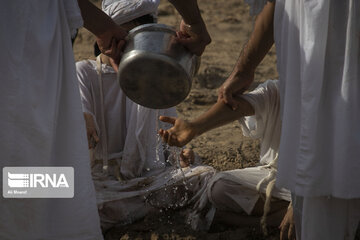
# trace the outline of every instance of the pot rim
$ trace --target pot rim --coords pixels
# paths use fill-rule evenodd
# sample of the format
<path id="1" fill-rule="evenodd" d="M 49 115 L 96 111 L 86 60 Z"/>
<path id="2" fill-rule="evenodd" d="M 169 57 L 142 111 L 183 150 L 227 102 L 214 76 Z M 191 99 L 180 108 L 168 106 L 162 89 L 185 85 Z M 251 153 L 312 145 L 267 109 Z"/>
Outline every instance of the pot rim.
<path id="1" fill-rule="evenodd" d="M 129 39 L 131 38 L 138 33 L 143 32 L 162 32 L 169 33 L 173 35 L 176 35 L 176 33 L 175 29 L 167 25 L 163 24 L 154 23 L 150 23 L 148 24 L 144 24 L 136 27 L 130 30 L 126 38 Z"/>

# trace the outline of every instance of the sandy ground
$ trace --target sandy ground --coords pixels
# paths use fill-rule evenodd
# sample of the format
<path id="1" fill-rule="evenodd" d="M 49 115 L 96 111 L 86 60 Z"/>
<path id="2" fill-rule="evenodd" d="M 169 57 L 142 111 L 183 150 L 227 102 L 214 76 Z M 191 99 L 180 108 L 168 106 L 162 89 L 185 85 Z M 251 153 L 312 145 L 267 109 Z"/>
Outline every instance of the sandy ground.
<path id="1" fill-rule="evenodd" d="M 217 89 L 230 73 L 243 45 L 244 45 L 250 34 L 255 20 L 249 15 L 248 6 L 241 0 L 198 0 L 202 14 L 212 38 L 212 43 L 207 48 L 202 57 L 200 70 L 194 80 L 191 92 L 185 101 L 177 106 L 177 111 L 180 116 L 187 119 L 194 118 L 203 112 L 216 102 L 217 96 Z M 225 226 L 216 225 L 208 233 L 194 232 L 184 224 L 184 217 L 178 212 L 171 211 L 155 214 L 131 225 L 110 230 L 106 235 L 106 239 L 177 239 L 279 239 L 277 227 L 270 229 L 270 236 L 264 237 L 258 228 L 232 228 Z M 195 139 L 188 145 L 202 157 L 203 161 L 220 171 L 252 166 L 259 160 L 259 142 L 242 136 L 241 130 L 238 123 L 235 122 L 211 131 Z M 255 83 L 252 88 L 268 79 L 277 79 L 275 48 L 272 49 L 263 61 L 257 70 L 255 78 Z M 76 61 L 93 57 L 93 48 L 94 38 L 85 29 L 81 29 L 75 42 L 74 51 Z M 181 19 L 172 5 L 165 0 L 161 0 L 159 11 L 159 22 L 172 26 L 177 27 Z"/>

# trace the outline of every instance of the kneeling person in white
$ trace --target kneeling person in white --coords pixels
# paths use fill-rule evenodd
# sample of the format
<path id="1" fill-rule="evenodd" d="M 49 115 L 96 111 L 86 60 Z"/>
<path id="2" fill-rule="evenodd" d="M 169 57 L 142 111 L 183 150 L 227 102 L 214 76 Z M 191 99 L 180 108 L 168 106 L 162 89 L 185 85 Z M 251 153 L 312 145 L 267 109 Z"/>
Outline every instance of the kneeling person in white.
<path id="1" fill-rule="evenodd" d="M 158 131 L 162 136 L 164 141 L 171 145 L 183 146 L 197 136 L 214 128 L 222 126 L 235 120 L 239 120 L 244 135 L 253 138 L 257 138 L 261 140 L 260 156 L 260 162 L 258 167 L 252 167 L 228 171 L 217 173 L 208 186 L 207 190 L 202 198 L 203 201 L 195 211 L 200 215 L 203 208 L 208 199 L 216 209 L 217 216 L 227 223 L 241 225 L 258 224 L 262 215 L 262 225 L 266 226 L 266 215 L 269 224 L 278 224 L 286 211 L 286 207 L 291 199 L 289 191 L 276 188 L 275 184 L 277 169 L 277 163 L 281 129 L 280 112 L 280 101 L 277 80 L 269 80 L 258 86 L 254 91 L 237 97 L 240 102 L 239 108 L 235 111 L 221 101 L 216 103 L 213 107 L 199 117 L 191 121 L 161 116 L 161 120 L 175 125 L 171 129 Z M 206 229 L 210 226 L 214 214 L 210 211 L 207 215 L 206 220 Z M 199 229 L 198 223 L 194 222 L 194 227 Z M 266 196 L 266 202 L 261 197 L 264 193 Z M 265 210 L 265 214 L 263 215 L 263 209 Z"/>

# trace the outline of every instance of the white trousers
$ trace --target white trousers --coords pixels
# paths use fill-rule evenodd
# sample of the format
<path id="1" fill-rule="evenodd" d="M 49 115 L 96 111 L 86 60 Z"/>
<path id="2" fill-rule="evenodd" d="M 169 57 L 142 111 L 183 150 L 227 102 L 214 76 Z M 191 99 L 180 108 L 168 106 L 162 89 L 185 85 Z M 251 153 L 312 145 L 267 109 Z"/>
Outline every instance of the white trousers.
<path id="1" fill-rule="evenodd" d="M 297 240 L 351 240 L 355 239 L 356 231 L 360 221 L 360 199 L 343 199 L 331 197 L 307 197 L 293 196 L 294 215 L 295 221 Z"/>

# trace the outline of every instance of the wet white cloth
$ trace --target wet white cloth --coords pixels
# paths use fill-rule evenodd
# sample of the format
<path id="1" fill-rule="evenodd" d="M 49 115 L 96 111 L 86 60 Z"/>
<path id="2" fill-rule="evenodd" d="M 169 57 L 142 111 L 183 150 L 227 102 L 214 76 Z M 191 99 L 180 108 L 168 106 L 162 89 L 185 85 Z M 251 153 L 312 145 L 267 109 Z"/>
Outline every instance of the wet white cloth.
<path id="1" fill-rule="evenodd" d="M 316 239 L 339 240 L 350 240 L 355 239 L 355 234 L 360 222 L 360 199 L 353 199 L 349 200 L 329 197 L 303 197 L 295 196 L 293 199 L 294 219 L 295 219 L 297 239 Z"/>
<path id="2" fill-rule="evenodd" d="M 282 133 L 281 138 L 278 181 L 278 186 L 287 188 L 297 195 L 302 196 L 331 196 L 345 199 L 360 198 L 360 183 L 359 179 L 360 165 L 359 157 L 360 153 L 360 58 L 360 2 L 355 0 L 311 0 L 307 1 L 299 0 L 293 1 L 277 0 L 275 9 L 274 30 L 280 80 L 280 86 L 282 121 Z"/>
<path id="3" fill-rule="evenodd" d="M 190 167 L 179 169 L 181 168 L 165 164 L 161 171 L 150 171 L 146 176 L 132 179 L 125 181 L 117 181 L 110 178 L 100 178 L 94 179 L 97 193 L 97 197 L 100 216 L 103 229 L 107 229 L 116 224 L 124 225 L 129 224 L 144 217 L 153 211 L 162 211 L 162 209 L 178 209 L 191 206 L 199 201 L 202 194 L 206 189 L 208 183 L 215 171 L 212 167 L 203 165 L 193 165 Z"/>
<path id="4" fill-rule="evenodd" d="M 94 60 L 77 62 L 77 70 L 83 107 L 83 111 L 92 114 L 98 126 L 101 142 L 95 147 L 95 159 L 102 160 L 106 154 L 108 160 L 116 159 L 119 169 L 109 164 L 108 172 L 104 172 L 102 162 L 93 164 L 93 177 L 96 189 L 99 211 L 103 228 L 105 229 L 116 224 L 128 224 L 143 217 L 156 208 L 178 208 L 195 202 L 206 188 L 209 178 L 216 172 L 212 167 L 195 165 L 181 170 L 176 167 L 176 156 L 167 157 L 168 151 L 163 151 L 163 147 L 157 145 L 159 140 L 157 136 L 158 120 L 159 114 L 167 116 L 176 116 L 175 108 L 160 110 L 145 108 L 133 102 L 125 96 L 117 80 L 117 75 L 110 66 L 102 64 L 101 71 L 102 90 L 104 99 L 102 104 L 100 97 L 99 75 L 96 70 L 97 64 Z M 116 171 L 120 171 L 121 181 L 116 180 Z M 107 141 L 107 151 L 103 151 L 103 142 Z M 101 111 L 103 106 L 105 116 L 103 119 Z M 106 129 L 105 135 L 101 129 Z M 161 128 L 169 128 L 162 125 Z"/>
<path id="5" fill-rule="evenodd" d="M 75 193 L 73 199 L 10 199 L 0 198 L 0 238 L 5 240 L 22 239 L 36 240 L 38 239 L 97 240 L 102 238 L 96 204 L 94 187 L 91 179 L 86 137 L 75 70 L 75 66 L 71 43 L 71 30 L 81 26 L 82 22 L 79 9 L 76 1 L 62 0 L 35 0 L 31 1 L 14 0 L 3 1 L 0 10 L 0 43 L 2 50 L 0 57 L 2 85 L 0 89 L 0 124 L 1 132 L 0 137 L 1 169 L 6 166 L 67 166 L 74 167 L 75 177 Z M 1 176 L 0 181 L 1 190 L 3 185 Z"/>
<path id="6" fill-rule="evenodd" d="M 130 0 L 132 1 L 126 0 L 103 0 L 102 5 L 102 10 L 113 19 L 116 23 L 120 25 L 127 22 L 131 21 L 137 18 L 145 15 L 150 14 L 156 17 L 157 13 L 157 9 L 161 0 Z"/>
<path id="7" fill-rule="evenodd" d="M 257 187 L 258 183 L 270 174 L 274 173 L 274 179 L 276 176 L 276 161 L 278 154 L 281 132 L 280 109 L 280 99 L 278 86 L 279 82 L 276 80 L 268 80 L 250 92 L 241 96 L 252 105 L 255 111 L 254 116 L 245 117 L 239 120 L 244 135 L 252 138 L 261 140 L 260 157 L 260 166 L 221 172 L 217 173 L 208 185 L 206 192 L 203 195 L 199 204 L 193 214 L 191 221 L 193 228 L 198 229 L 209 227 L 211 223 L 213 215 L 210 210 L 205 220 L 200 217 L 209 199 L 214 207 L 224 210 L 229 210 L 237 212 L 245 212 L 250 215 L 254 207 L 260 196 Z M 291 200 L 290 192 L 285 189 L 275 187 L 272 193 L 273 197 L 287 201 Z M 218 190 L 214 195 L 213 186 L 220 183 L 224 190 L 220 195 Z M 268 182 L 264 182 L 260 187 L 259 192 L 265 193 Z M 218 201 L 218 199 L 225 199 L 223 198 L 232 199 L 226 203 L 222 200 Z M 216 202 L 223 202 L 222 206 Z"/>

